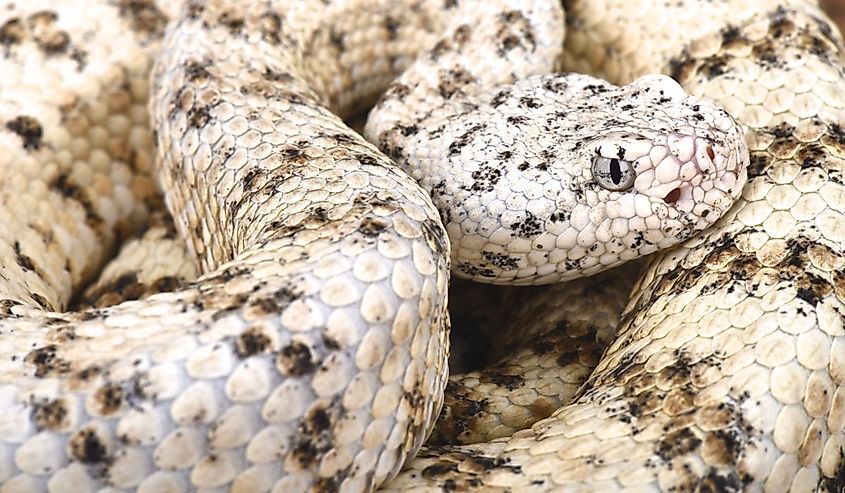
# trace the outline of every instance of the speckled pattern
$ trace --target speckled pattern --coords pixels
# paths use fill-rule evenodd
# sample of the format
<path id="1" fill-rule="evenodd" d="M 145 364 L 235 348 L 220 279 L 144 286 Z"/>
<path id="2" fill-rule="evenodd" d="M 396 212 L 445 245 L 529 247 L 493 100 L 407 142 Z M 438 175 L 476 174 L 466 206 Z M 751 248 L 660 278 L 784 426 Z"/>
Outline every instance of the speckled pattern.
<path id="1" fill-rule="evenodd" d="M 0 351 L 0 479 L 3 492 L 134 490 L 148 492 L 231 489 L 238 491 L 324 489 L 367 490 L 392 475 L 421 444 L 440 406 L 448 345 L 446 303 L 449 245 L 435 208 L 414 181 L 326 109 L 318 108 L 318 95 L 290 78 L 300 68 L 281 58 L 279 45 L 301 42 L 281 37 L 278 23 L 312 15 L 305 3 L 288 12 L 256 2 L 246 18 L 218 3 L 188 5 L 168 48 L 160 59 L 154 88 L 146 84 L 171 12 L 151 2 L 80 2 L 54 13 L 50 2 L 7 5 L 0 20 L 3 72 L 20 77 L 3 78 L 3 128 L 2 249 L 2 345 Z M 202 275 L 194 281 L 188 268 L 179 289 L 120 304 L 74 312 L 59 312 L 73 302 L 73 290 L 92 277 L 121 237 L 137 231 L 157 205 L 147 104 L 152 95 L 151 114 L 163 165 L 160 177 L 179 232 L 196 237 L 189 245 Z M 169 240 L 168 227 L 154 226 L 136 243 L 127 244 L 119 256 L 129 262 L 153 240 Z M 89 299 L 96 305 L 109 285 L 119 289 L 132 280 L 107 269 Z"/>
<path id="2" fill-rule="evenodd" d="M 433 198 L 449 233 L 455 275 L 481 281 L 505 284 L 547 284 L 590 275 L 675 244 L 710 225 L 732 205 L 746 179 L 747 153 L 743 136 L 734 119 L 708 101 L 687 96 L 675 82 L 664 76 L 645 76 L 621 88 L 581 74 L 543 75 L 512 81 L 533 71 L 526 67 L 524 75 L 517 69 L 478 76 L 487 66 L 473 67 L 472 60 L 502 57 L 500 45 L 485 43 L 486 51 L 471 44 L 485 37 L 458 18 L 454 36 L 457 53 L 422 59 L 405 72 L 372 111 L 364 132 L 418 181 Z M 597 158 L 629 168 L 630 184 L 616 188 L 609 168 L 600 171 L 592 165 Z M 516 43 L 531 61 L 532 40 Z M 524 19 L 516 13 L 505 19 L 509 26 L 519 26 Z M 439 85 L 432 88 L 430 73 L 440 73 Z"/>
<path id="3" fill-rule="evenodd" d="M 525 431 L 486 444 L 424 448 L 416 461 L 385 489 L 413 491 L 457 491 L 474 488 L 489 491 L 841 491 L 845 485 L 845 310 L 842 198 L 845 149 L 845 72 L 841 37 L 813 2 L 683 2 L 566 1 L 568 34 L 565 67 L 604 75 L 619 83 L 653 70 L 676 77 L 691 93 L 714 98 L 746 126 L 751 157 L 749 180 L 739 203 L 711 230 L 653 259 L 635 287 L 617 335 L 585 385 L 570 403 Z"/>
<path id="4" fill-rule="evenodd" d="M 0 141 L 36 167 L 13 168 L 3 198 L 8 256 L 4 280 L 0 398 L 0 473 L 3 491 L 94 491 L 106 485 L 118 491 L 232 491 L 360 490 L 381 482 L 420 446 L 446 381 L 422 364 L 442 367 L 448 347 L 445 340 L 448 243 L 434 206 L 413 182 L 316 102 L 346 116 L 373 100 L 372 90 L 409 62 L 412 46 L 441 46 L 424 27 L 447 25 L 436 13 L 459 5 L 450 1 L 392 6 L 356 25 L 365 35 L 332 29 L 359 16 L 328 6 L 325 24 L 297 22 L 315 16 L 309 5 L 229 10 L 221 2 L 191 3 L 159 66 L 153 104 L 167 200 L 203 274 L 196 281 L 187 267 L 175 292 L 77 313 L 43 313 L 68 306 L 75 288 L 92 277 L 117 242 L 143 224 L 157 205 L 143 105 L 148 97 L 144 77 L 173 6 L 140 1 L 77 5 L 87 29 L 37 3 L 4 15 L 0 28 L 5 60 L 41 60 L 56 72 L 31 84 L 36 95 L 16 94 L 12 106 L 44 98 L 44 114 L 14 113 Z M 635 290 L 616 338 L 609 317 L 597 335 L 587 323 L 557 334 L 567 317 L 534 296 L 603 296 L 612 314 L 627 283 L 590 288 L 590 280 L 509 298 L 551 340 L 523 337 L 531 346 L 510 359 L 525 369 L 577 362 L 550 387 L 516 382 L 511 369 L 464 379 L 499 398 L 489 439 L 529 424 L 572 396 L 610 338 L 611 348 L 571 403 L 529 429 L 486 445 L 429 447 L 386 489 L 585 490 L 841 491 L 845 466 L 841 240 L 837 226 L 842 150 L 839 41 L 815 10 L 775 10 L 784 2 L 691 4 L 569 1 L 566 64 L 624 83 L 655 69 L 674 75 L 694 94 L 714 98 L 747 126 L 752 153 L 751 182 L 720 227 L 653 261 Z M 390 68 L 337 54 L 368 43 L 386 47 Z M 154 227 L 120 253 L 131 260 L 133 248 L 171 237 L 167 228 Z M 88 43 L 108 52 L 119 35 L 113 31 L 137 34 L 104 64 Z M 90 300 L 108 292 L 123 276 L 107 270 Z M 286 24 L 313 26 L 300 36 L 284 37 Z M 301 62 L 273 48 L 310 49 Z M 60 80 L 72 83 L 78 99 L 54 90 Z M 515 317 L 506 347 L 524 328 Z M 11 232 L 27 220 L 28 241 Z M 385 148 L 400 159 L 402 145 Z M 101 100 L 126 112 L 123 119 Z"/>

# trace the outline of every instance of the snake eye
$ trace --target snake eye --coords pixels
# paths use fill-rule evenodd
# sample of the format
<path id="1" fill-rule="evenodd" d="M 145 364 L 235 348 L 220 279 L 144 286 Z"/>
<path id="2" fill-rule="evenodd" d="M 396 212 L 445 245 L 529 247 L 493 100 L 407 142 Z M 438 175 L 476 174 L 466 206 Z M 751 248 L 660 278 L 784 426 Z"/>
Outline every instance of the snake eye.
<path id="1" fill-rule="evenodd" d="M 601 187 L 611 191 L 618 191 L 625 190 L 631 187 L 635 181 L 636 175 L 631 162 L 615 158 L 609 158 L 602 156 L 597 156 L 593 158 L 592 167 L 592 173 L 595 180 Z"/>

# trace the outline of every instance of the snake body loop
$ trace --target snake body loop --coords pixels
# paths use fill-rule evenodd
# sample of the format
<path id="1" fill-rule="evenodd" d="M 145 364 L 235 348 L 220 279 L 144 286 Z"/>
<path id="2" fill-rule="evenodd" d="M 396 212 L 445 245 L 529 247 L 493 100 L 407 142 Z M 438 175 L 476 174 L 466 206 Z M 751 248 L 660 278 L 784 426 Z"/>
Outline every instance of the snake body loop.
<path id="1" fill-rule="evenodd" d="M 7 78 L 0 79 L 0 167 L 0 491 L 364 491 L 376 488 L 429 491 L 632 490 L 828 490 L 841 488 L 845 465 L 845 336 L 843 325 L 841 202 L 842 42 L 812 2 L 565 2 L 567 39 L 559 2 L 386 1 L 178 2 L 79 0 L 66 8 L 35 0 L 0 12 L 0 63 Z M 595 277 L 615 284 L 592 288 L 586 278 L 568 285 L 501 292 L 501 338 L 505 370 L 458 379 L 433 444 L 422 446 L 440 409 L 447 381 L 449 272 L 488 282 L 540 284 L 592 273 L 685 239 L 685 244 L 653 259 L 635 287 L 618 329 L 590 324 L 611 318 L 630 282 L 624 270 Z M 118 244 L 151 224 L 144 239 L 128 244 L 90 291 L 80 294 Z M 385 153 L 348 128 L 342 119 L 376 102 L 365 132 Z M 176 267 L 139 259 L 151 242 L 190 264 Z M 160 185 L 177 231 L 154 225 Z M 727 210 L 745 180 L 746 144 L 753 156 L 741 200 L 710 232 L 699 233 Z M 592 77 L 542 75 L 562 65 L 630 85 L 618 87 Z M 730 116 L 700 97 L 713 98 L 746 127 L 746 141 Z M 669 73 L 694 95 L 688 97 L 675 82 L 648 72 Z M 476 445 L 448 445 L 471 438 L 496 439 Z M 542 373 L 551 362 L 565 369 L 553 377 Z M 462 408 L 473 410 L 478 422 L 455 416 Z M 187 239 L 187 253 L 178 250 L 176 236 Z M 551 138 L 538 132 L 553 121 Z M 590 318 L 587 310 L 612 312 Z"/>
<path id="2" fill-rule="evenodd" d="M 841 269 L 844 265 L 839 196 L 844 155 L 839 137 L 845 113 L 842 39 L 814 2 L 604 2 L 566 1 L 568 34 L 564 67 L 594 73 L 621 84 L 649 72 L 669 73 L 693 94 L 713 98 L 744 124 L 751 153 L 749 180 L 738 204 L 709 231 L 652 259 L 634 288 L 617 333 L 589 378 L 569 403 L 527 429 L 485 444 L 430 447 L 385 489 L 427 491 L 482 488 L 491 491 L 839 491 L 845 470 L 845 330 Z M 496 388 L 517 401 L 519 392 Z"/>

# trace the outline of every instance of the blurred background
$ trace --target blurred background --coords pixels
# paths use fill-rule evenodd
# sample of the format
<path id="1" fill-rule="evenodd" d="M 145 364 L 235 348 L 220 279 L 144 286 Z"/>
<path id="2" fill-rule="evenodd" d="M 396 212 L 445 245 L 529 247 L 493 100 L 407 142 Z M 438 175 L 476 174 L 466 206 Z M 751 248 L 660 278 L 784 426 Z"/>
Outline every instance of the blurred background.
<path id="1" fill-rule="evenodd" d="M 845 31 L 845 0 L 821 0 L 821 4 L 826 11 L 827 11 L 834 21 L 836 21 L 841 31 Z"/>

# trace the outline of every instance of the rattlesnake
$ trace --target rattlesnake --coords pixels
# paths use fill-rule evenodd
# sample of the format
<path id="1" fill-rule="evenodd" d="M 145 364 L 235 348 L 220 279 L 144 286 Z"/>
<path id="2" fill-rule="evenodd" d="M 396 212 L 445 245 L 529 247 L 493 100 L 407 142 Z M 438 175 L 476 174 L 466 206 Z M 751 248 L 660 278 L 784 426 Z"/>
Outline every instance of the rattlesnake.
<path id="1" fill-rule="evenodd" d="M 386 84 L 390 71 L 406 65 L 415 50 L 405 40 L 433 45 L 439 10 L 466 2 L 385 6 L 381 16 L 362 18 L 318 1 L 286 16 L 257 1 L 257 15 L 191 2 L 170 35 L 152 95 L 144 82 L 160 36 L 178 6 L 121 0 L 111 3 L 82 2 L 67 13 L 51 16 L 49 3 L 7 9 L 0 33 L 8 60 L 48 60 L 59 68 L 16 83 L 22 90 L 5 100 L 13 115 L 26 114 L 17 106 L 41 97 L 45 108 L 26 108 L 42 118 L 10 118 L 2 145 L 25 151 L 4 178 L 15 195 L 4 215 L 4 270 L 23 282 L 4 279 L 0 475 L 8 491 L 127 489 L 150 491 L 232 488 L 237 491 L 367 489 L 394 475 L 407 456 L 420 446 L 445 381 L 433 371 L 445 360 L 445 296 L 448 262 L 444 231 L 428 197 L 401 171 L 314 101 L 351 111 L 371 101 L 343 98 Z M 643 485 L 671 489 L 810 486 L 838 487 L 843 466 L 843 338 L 836 272 L 841 266 L 836 240 L 838 100 L 833 87 L 839 42 L 812 7 L 775 10 L 782 2 L 744 6 L 712 1 L 698 18 L 682 14 L 684 4 L 597 9 L 596 4 L 569 2 L 567 65 L 624 82 L 649 71 L 669 70 L 693 90 L 714 77 L 710 94 L 751 128 L 752 181 L 715 234 L 698 236 L 655 262 L 639 283 L 618 337 L 574 403 L 510 439 L 477 446 L 428 448 L 389 487 L 546 489 L 565 484 L 593 489 Z M 118 238 L 135 229 L 157 205 L 143 108 L 150 96 L 160 153 L 175 164 L 163 177 L 170 205 L 206 275 L 175 292 L 77 313 L 44 312 L 66 308 L 74 287 L 92 276 Z M 743 89 L 758 73 L 748 57 L 779 77 L 761 78 L 760 88 L 795 82 L 796 100 Z M 381 43 L 391 56 L 373 66 L 341 53 Z M 494 256 L 462 273 L 490 278 L 484 270 L 527 262 Z M 784 230 L 784 212 L 801 201 L 792 213 L 819 226 Z M 319 11 L 322 17 L 301 39 L 285 39 L 286 26 L 307 25 Z M 298 59 L 273 44 L 308 47 L 310 56 Z M 736 26 L 708 38 L 708 26 L 723 26 L 729 12 Z M 237 164 L 269 156 L 266 166 L 241 171 Z M 290 142 L 294 127 L 314 132 L 310 139 Z M 67 146 L 42 165 L 34 160 L 60 144 Z M 364 22 L 354 37 L 332 27 Z M 619 32 L 651 41 L 633 49 Z M 831 101 L 823 108 L 805 88 L 814 88 Z M 595 53 L 597 32 L 608 38 L 607 51 Z M 383 331 L 387 319 L 398 349 L 390 349 Z M 301 84 L 290 73 L 313 75 L 310 88 Z M 402 158 L 403 141 L 398 137 L 388 150 Z M 656 12 L 685 22 L 654 22 Z M 817 311 L 815 325 L 798 323 Z M 519 45 L 520 24 L 509 21 Z M 97 82 L 73 75 L 95 73 Z M 760 378 L 776 374 L 769 388 Z M 418 133 L 401 127 L 401 138 Z M 688 303 L 693 316 L 679 315 Z M 290 162 L 302 168 L 289 176 Z"/>

